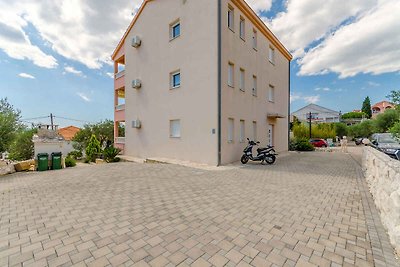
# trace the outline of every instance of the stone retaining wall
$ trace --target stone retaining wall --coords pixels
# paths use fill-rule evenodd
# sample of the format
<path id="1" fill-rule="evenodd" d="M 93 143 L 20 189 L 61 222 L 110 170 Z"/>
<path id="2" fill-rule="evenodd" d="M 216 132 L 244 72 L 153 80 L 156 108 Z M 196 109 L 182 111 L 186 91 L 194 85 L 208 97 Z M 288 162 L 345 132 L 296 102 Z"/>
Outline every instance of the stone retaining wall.
<path id="1" fill-rule="evenodd" d="M 382 222 L 388 232 L 391 244 L 395 247 L 397 254 L 400 255 L 400 161 L 394 160 L 383 153 L 371 147 L 364 147 L 362 165 L 364 174 L 374 199 L 375 204 L 380 212 Z"/>

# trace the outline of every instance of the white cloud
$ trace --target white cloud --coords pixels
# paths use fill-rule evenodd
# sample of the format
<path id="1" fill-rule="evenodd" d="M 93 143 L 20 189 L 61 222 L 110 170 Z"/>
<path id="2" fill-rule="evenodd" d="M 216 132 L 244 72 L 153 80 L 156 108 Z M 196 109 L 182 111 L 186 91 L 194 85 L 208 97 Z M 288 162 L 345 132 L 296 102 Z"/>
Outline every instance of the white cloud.
<path id="1" fill-rule="evenodd" d="M 106 75 L 113 79 L 114 79 L 114 73 L 110 72 L 107 72 Z"/>
<path id="2" fill-rule="evenodd" d="M 344 26 L 328 37 L 319 45 L 306 54 L 300 61 L 300 75 L 315 75 L 329 73 L 329 72 L 338 73 L 340 78 L 352 77 L 360 73 L 364 73 L 379 74 L 391 72 L 396 72 L 400 70 L 400 21 L 398 17 L 400 13 L 400 1 L 396 0 L 380 0 L 377 6 L 359 18 L 353 23 Z"/>
<path id="3" fill-rule="evenodd" d="M 377 0 L 354 0 L 350 1 L 346 0 L 306 0 L 302 1 L 294 0 L 288 0 L 286 4 L 286 10 L 278 14 L 273 20 L 268 23 L 276 34 L 287 48 L 292 51 L 295 57 L 303 56 L 307 47 L 314 42 L 323 39 L 338 27 L 341 23 L 354 17 L 369 9 L 375 4 Z"/>
<path id="4" fill-rule="evenodd" d="M 250 6 L 251 6 L 253 10 L 257 12 L 261 12 L 270 10 L 270 9 L 272 5 L 272 0 L 245 0 L 249 5 Z"/>
<path id="5" fill-rule="evenodd" d="M 77 70 L 71 66 L 65 66 L 64 68 L 65 72 L 66 72 L 80 76 L 85 77 L 87 76 L 83 75 L 82 71 Z"/>
<path id="6" fill-rule="evenodd" d="M 301 100 L 307 103 L 314 103 L 314 104 L 320 101 L 320 96 L 318 95 L 304 96 L 301 94 L 297 94 L 295 93 L 290 95 L 290 103 L 300 100 Z"/>
<path id="7" fill-rule="evenodd" d="M 366 83 L 370 86 L 374 87 L 378 87 L 381 85 L 379 83 L 371 81 L 369 81 Z"/>
<path id="8" fill-rule="evenodd" d="M 328 87 L 324 87 L 322 88 L 318 87 L 313 90 L 318 91 L 324 91 L 327 92 L 332 90 Z"/>
<path id="9" fill-rule="evenodd" d="M 32 75 L 27 73 L 19 73 L 18 76 L 23 78 L 34 79 L 36 78 Z"/>
<path id="10" fill-rule="evenodd" d="M 8 3 L 1 3 L 2 7 L 0 10 L 0 50 L 3 50 L 5 54 L 12 58 L 20 60 L 24 60 L 26 59 L 32 61 L 36 65 L 40 67 L 49 68 L 53 68 L 57 67 L 57 60 L 53 56 L 49 55 L 44 52 L 37 46 L 32 44 L 29 38 L 23 30 L 23 28 L 27 25 L 25 21 L 20 17 L 15 18 L 8 13 L 9 8 Z"/>
<path id="11" fill-rule="evenodd" d="M 77 94 L 80 98 L 86 102 L 91 102 L 91 100 L 85 93 L 79 92 Z"/>
<path id="12" fill-rule="evenodd" d="M 60 1 L 47 0 L 37 1 L 24 0 L 14 1 L 10 1 L 0 0 L 2 7 L 0 11 L 0 22 L 9 21 L 8 25 L 14 25 L 23 32 L 23 27 L 30 23 L 34 26 L 42 39 L 46 42 L 51 49 L 66 58 L 77 61 L 93 69 L 97 69 L 106 64 L 110 64 L 110 56 L 129 24 L 132 18 L 132 13 L 142 1 L 140 0 L 114 0 L 111 5 L 108 0 L 92 0 L 82 1 L 78 0 Z M 48 66 L 52 67 L 56 66 L 56 62 L 54 58 L 48 57 L 35 46 L 30 45 L 25 45 L 23 50 L 16 40 L 9 40 L 5 45 L 0 33 L 0 48 L 8 47 L 6 53 L 11 57 L 22 59 L 27 58 L 33 60 L 28 55 L 36 55 L 34 59 L 36 65 Z"/>

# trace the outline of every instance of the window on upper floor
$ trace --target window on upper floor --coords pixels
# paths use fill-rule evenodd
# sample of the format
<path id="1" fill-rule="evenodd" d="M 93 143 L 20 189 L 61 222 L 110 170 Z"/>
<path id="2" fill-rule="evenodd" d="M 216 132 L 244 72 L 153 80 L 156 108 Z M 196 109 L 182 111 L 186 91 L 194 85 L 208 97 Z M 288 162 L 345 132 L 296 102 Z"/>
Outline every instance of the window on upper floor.
<path id="1" fill-rule="evenodd" d="M 253 96 L 257 96 L 257 78 L 254 74 L 253 77 L 253 85 L 252 92 Z"/>
<path id="2" fill-rule="evenodd" d="M 229 6 L 228 7 L 228 28 L 232 30 L 233 32 L 234 30 L 234 11 L 233 7 Z"/>
<path id="3" fill-rule="evenodd" d="M 230 62 L 229 61 L 228 68 L 228 86 L 233 87 L 234 87 L 234 64 Z"/>
<path id="4" fill-rule="evenodd" d="M 269 61 L 273 64 L 275 64 L 275 49 L 271 46 L 269 46 Z"/>
<path id="5" fill-rule="evenodd" d="M 170 75 L 170 85 L 171 89 L 174 89 L 180 87 L 181 83 L 181 74 L 179 69 L 178 71 L 172 72 Z"/>
<path id="6" fill-rule="evenodd" d="M 240 17 L 240 38 L 243 40 L 245 40 L 245 19 L 242 17 Z"/>
<path id="7" fill-rule="evenodd" d="M 275 88 L 274 86 L 270 84 L 268 90 L 268 101 L 270 102 L 274 102 L 275 100 Z"/>
<path id="8" fill-rule="evenodd" d="M 170 40 L 172 40 L 180 36 L 181 32 L 181 25 L 179 20 L 175 21 L 174 23 L 170 24 Z"/>
<path id="9" fill-rule="evenodd" d="M 240 70 L 240 74 L 239 89 L 244 92 L 245 90 L 245 70 L 241 68 Z"/>
<path id="10" fill-rule="evenodd" d="M 253 49 L 257 50 L 257 32 L 254 28 L 253 30 L 253 35 L 252 39 L 253 43 L 252 46 L 253 44 Z"/>

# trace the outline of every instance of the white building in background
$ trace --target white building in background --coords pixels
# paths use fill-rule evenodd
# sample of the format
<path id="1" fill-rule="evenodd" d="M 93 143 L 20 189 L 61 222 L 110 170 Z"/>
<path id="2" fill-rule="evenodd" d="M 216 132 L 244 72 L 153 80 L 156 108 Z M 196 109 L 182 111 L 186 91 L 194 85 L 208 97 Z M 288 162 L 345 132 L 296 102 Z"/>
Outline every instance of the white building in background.
<path id="1" fill-rule="evenodd" d="M 314 104 L 310 104 L 296 111 L 291 113 L 291 121 L 293 121 L 293 117 L 295 116 L 300 121 L 309 121 L 310 113 L 312 122 L 321 123 L 327 123 L 340 122 L 340 112 L 327 108 Z"/>

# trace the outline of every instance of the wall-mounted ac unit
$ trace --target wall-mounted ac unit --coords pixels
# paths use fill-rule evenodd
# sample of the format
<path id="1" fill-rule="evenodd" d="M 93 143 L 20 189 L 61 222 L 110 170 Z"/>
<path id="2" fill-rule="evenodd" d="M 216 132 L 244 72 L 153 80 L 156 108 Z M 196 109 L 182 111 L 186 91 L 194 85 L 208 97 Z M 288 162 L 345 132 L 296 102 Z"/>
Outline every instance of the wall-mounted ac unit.
<path id="1" fill-rule="evenodd" d="M 134 36 L 132 39 L 132 47 L 136 48 L 140 46 L 141 44 L 141 40 L 139 36 Z"/>
<path id="2" fill-rule="evenodd" d="M 136 79 L 132 81 L 132 88 L 138 89 L 141 88 L 141 81 L 140 79 Z"/>
<path id="3" fill-rule="evenodd" d="M 136 120 L 132 121 L 132 128 L 137 128 L 137 129 L 141 128 L 141 121 L 139 120 Z"/>

